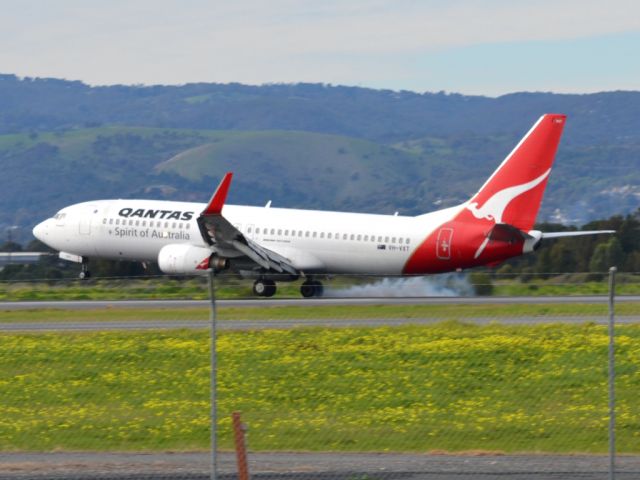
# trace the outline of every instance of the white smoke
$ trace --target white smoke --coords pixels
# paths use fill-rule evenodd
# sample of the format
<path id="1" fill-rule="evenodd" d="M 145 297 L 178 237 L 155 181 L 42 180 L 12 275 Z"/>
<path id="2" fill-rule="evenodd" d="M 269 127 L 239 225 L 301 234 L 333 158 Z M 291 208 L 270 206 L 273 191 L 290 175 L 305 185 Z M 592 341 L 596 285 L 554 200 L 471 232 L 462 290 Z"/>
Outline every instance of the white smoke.
<path id="1" fill-rule="evenodd" d="M 470 296 L 474 295 L 474 289 L 465 274 L 457 274 L 451 273 L 425 277 L 384 278 L 368 284 L 356 285 L 346 288 L 325 288 L 325 296 L 345 298 L 354 297 L 382 298 L 389 297 L 443 297 Z"/>

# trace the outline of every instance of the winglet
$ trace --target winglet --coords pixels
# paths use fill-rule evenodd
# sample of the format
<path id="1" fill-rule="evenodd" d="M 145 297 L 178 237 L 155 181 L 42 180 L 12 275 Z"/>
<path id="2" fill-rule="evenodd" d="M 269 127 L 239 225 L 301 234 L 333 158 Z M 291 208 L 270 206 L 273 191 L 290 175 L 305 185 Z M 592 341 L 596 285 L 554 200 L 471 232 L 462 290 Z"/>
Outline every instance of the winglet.
<path id="1" fill-rule="evenodd" d="M 232 172 L 228 172 L 224 176 L 210 200 L 202 215 L 220 215 L 226 199 L 233 174 Z"/>

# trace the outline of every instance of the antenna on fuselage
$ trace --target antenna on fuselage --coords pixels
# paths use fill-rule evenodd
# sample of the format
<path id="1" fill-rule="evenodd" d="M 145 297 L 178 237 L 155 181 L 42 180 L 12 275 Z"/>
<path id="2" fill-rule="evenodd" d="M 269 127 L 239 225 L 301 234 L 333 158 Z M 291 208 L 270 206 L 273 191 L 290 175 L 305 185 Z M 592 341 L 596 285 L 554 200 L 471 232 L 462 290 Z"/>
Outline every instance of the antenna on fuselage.
<path id="1" fill-rule="evenodd" d="M 272 200 L 270 200 L 266 203 L 265 208 L 270 208 L 271 206 Z"/>

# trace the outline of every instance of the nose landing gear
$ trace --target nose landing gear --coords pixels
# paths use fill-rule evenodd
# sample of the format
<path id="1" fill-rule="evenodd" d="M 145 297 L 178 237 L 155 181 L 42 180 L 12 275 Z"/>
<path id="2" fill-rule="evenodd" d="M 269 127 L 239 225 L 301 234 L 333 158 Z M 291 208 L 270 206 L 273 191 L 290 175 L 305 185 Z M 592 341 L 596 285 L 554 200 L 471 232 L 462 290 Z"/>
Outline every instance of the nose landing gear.
<path id="1" fill-rule="evenodd" d="M 91 277 L 91 273 L 88 266 L 88 260 L 83 259 L 81 266 L 81 271 L 78 276 L 81 279 L 87 279 Z"/>

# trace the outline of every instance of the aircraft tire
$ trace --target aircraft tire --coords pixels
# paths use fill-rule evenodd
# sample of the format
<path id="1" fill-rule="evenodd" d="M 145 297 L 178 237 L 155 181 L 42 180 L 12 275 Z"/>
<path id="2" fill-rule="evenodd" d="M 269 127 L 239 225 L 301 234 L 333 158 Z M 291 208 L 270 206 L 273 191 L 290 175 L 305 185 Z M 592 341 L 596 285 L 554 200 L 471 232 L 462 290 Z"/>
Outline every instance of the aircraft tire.
<path id="1" fill-rule="evenodd" d="M 272 280 L 265 280 L 265 282 L 266 288 L 264 293 L 263 296 L 267 297 L 271 297 L 275 295 L 277 288 L 275 282 Z"/>
<path id="2" fill-rule="evenodd" d="M 260 296 L 266 296 L 265 293 L 267 289 L 266 281 L 261 279 L 259 279 L 254 282 L 253 287 L 253 291 L 255 295 Z"/>
<path id="3" fill-rule="evenodd" d="M 307 280 L 301 285 L 300 289 L 301 295 L 305 298 L 315 297 L 319 297 L 323 296 L 324 290 L 323 285 L 320 281 L 314 280 Z"/>
<path id="4" fill-rule="evenodd" d="M 315 289 L 311 281 L 305 281 L 300 287 L 300 291 L 301 295 L 305 298 L 309 298 L 314 296 L 315 292 Z"/>

